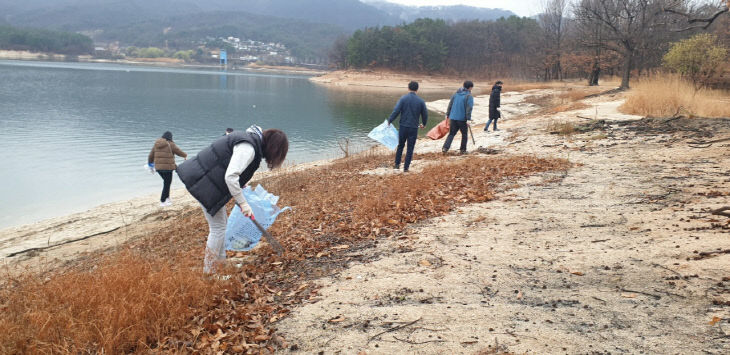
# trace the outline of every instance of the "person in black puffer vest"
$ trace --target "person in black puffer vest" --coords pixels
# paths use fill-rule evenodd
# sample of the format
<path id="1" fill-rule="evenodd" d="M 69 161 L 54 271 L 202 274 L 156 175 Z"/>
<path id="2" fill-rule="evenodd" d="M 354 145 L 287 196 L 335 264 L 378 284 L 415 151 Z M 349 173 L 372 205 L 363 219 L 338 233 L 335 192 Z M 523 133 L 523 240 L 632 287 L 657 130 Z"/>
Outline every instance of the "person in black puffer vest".
<path id="1" fill-rule="evenodd" d="M 215 272 L 215 265 L 221 262 L 226 258 L 224 246 L 227 218 L 226 204 L 233 197 L 244 215 L 253 217 L 252 211 L 242 193 L 242 188 L 246 185 L 260 165 L 263 158 L 270 169 L 279 168 L 287 156 L 288 148 L 288 140 L 285 133 L 277 129 L 268 129 L 262 131 L 260 127 L 253 125 L 245 131 L 234 131 L 219 138 L 193 158 L 182 163 L 177 169 L 178 176 L 192 196 L 196 198 L 202 206 L 205 217 L 209 225 L 209 231 L 204 260 L 204 274 Z"/>

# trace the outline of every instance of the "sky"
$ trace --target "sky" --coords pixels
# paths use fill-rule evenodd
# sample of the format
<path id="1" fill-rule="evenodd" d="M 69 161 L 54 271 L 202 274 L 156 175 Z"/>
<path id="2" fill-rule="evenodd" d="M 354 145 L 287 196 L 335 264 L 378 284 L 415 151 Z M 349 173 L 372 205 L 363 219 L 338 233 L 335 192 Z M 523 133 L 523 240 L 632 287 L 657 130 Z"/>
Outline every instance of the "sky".
<path id="1" fill-rule="evenodd" d="M 426 6 L 449 5 L 465 5 L 477 7 L 498 8 L 509 10 L 520 16 L 532 16 L 540 12 L 542 0 L 387 0 L 385 1 L 413 6 Z"/>

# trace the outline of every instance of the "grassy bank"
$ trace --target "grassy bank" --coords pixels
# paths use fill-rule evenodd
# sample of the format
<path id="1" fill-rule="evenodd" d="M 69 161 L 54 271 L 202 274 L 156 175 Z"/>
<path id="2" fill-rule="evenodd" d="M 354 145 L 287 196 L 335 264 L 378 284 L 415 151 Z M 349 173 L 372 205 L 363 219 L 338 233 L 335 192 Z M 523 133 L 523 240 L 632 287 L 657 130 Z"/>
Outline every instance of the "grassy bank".
<path id="1" fill-rule="evenodd" d="M 163 222 L 160 231 L 121 246 L 123 252 L 104 257 L 99 255 L 80 260 L 61 270 L 27 272 L 21 277 L 3 276 L 0 292 L 0 329 L 0 349 L 1 353 L 38 352 L 78 353 L 83 352 L 143 352 L 151 349 L 188 352 L 197 351 L 259 352 L 286 347 L 286 340 L 276 334 L 276 323 L 296 305 L 317 295 L 317 289 L 310 283 L 312 279 L 332 273 L 356 258 L 351 251 L 370 246 L 379 239 L 397 235 L 409 224 L 448 213 L 465 204 L 492 200 L 498 183 L 546 171 L 567 169 L 567 162 L 524 156 L 493 158 L 479 155 L 457 158 L 433 154 L 418 155 L 429 164 L 419 173 L 389 175 L 365 174 L 360 172 L 391 165 L 392 155 L 365 153 L 335 162 L 330 166 L 280 174 L 260 182 L 275 194 L 283 196 L 279 204 L 292 206 L 295 212 L 282 214 L 271 231 L 288 250 L 282 258 L 276 257 L 267 244 L 248 253 L 238 253 L 240 267 L 229 266 L 227 271 L 232 277 L 228 281 L 208 280 L 202 276 L 201 267 L 207 226 L 198 209 L 192 209 L 175 220 Z"/>
<path id="2" fill-rule="evenodd" d="M 637 80 L 628 94 L 626 102 L 620 109 L 623 113 L 654 117 L 671 117 L 679 114 L 711 118 L 730 117 L 730 92 L 723 90 L 716 90 L 696 87 L 689 81 L 677 75 L 671 75 L 663 74 Z"/>

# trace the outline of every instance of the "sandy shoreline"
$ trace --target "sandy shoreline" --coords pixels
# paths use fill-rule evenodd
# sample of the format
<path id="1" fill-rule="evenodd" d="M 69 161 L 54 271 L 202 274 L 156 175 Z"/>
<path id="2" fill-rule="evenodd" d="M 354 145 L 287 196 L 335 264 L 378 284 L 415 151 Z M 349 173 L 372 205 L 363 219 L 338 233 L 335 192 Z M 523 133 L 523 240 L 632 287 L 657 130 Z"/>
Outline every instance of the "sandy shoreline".
<path id="1" fill-rule="evenodd" d="M 152 58 L 135 58 L 114 60 L 110 59 L 100 59 L 87 55 L 69 57 L 65 55 L 49 53 L 41 53 L 25 51 L 18 51 L 0 50 L 0 61 L 5 60 L 13 60 L 35 62 L 54 62 L 115 64 L 124 65 L 186 69 L 220 69 L 219 65 L 204 64 L 198 63 L 185 63 L 185 61 L 168 58 L 162 58 L 163 60 Z M 327 71 L 320 70 L 301 67 L 287 66 L 281 66 L 261 65 L 253 63 L 242 67 L 229 68 L 226 70 L 237 71 L 246 71 L 263 72 L 275 74 L 320 75 L 326 74 Z"/>
<path id="2" fill-rule="evenodd" d="M 465 78 L 439 75 L 417 74 L 407 74 L 378 70 L 380 71 L 366 70 L 339 70 L 326 73 L 322 75 L 311 77 L 309 80 L 314 83 L 338 89 L 371 90 L 398 90 L 402 91 L 407 90 L 407 86 L 410 81 L 417 81 L 419 84 L 419 92 L 425 92 L 436 91 L 440 92 L 447 91 L 453 91 L 461 85 L 464 80 L 471 80 L 475 82 L 475 87 L 473 91 L 475 95 L 487 94 L 491 89 L 491 83 L 486 81 L 480 81 L 473 78 Z"/>
<path id="3" fill-rule="evenodd" d="M 294 353 L 441 354 L 506 353 L 725 353 L 730 343 L 730 285 L 728 281 L 727 218 L 710 215 L 711 209 L 730 204 L 730 195 L 726 194 L 730 165 L 726 142 L 701 149 L 688 148 L 687 141 L 703 137 L 730 135 L 730 119 L 648 119 L 618 112 L 625 93 L 579 100 L 581 109 L 550 112 L 534 102 L 563 93 L 552 88 L 503 93 L 500 132 L 482 131 L 487 118 L 488 95 L 475 95 L 473 138 L 467 147 L 470 152 L 491 150 L 491 154 L 563 158 L 574 164 L 569 169 L 506 181 L 497 188 L 496 200 L 466 205 L 449 214 L 408 225 L 401 234 L 350 253 L 361 258 L 312 281 L 312 296 L 274 324 Z M 75 223 L 96 224 L 102 232 L 121 224 L 120 230 L 37 254 L 29 253 L 3 260 L 27 265 L 55 258 L 69 259 L 94 250 L 102 250 L 169 225 L 176 215 L 201 212 L 193 200 L 176 190 L 174 209 L 155 209 L 156 197 L 134 217 L 125 213 L 103 221 L 61 220 L 26 233 L 41 245 L 49 231 L 68 229 Z M 444 140 L 419 139 L 410 174 L 418 174 L 426 163 L 418 154 L 439 152 Z M 563 135 L 554 127 L 565 124 L 575 128 L 588 123 L 592 127 Z M 443 113 L 448 100 L 428 102 L 429 109 Z M 362 174 L 401 174 L 385 166 Z M 108 217 L 120 205 L 99 207 L 97 212 Z M 384 87 L 403 83 L 401 76 L 385 83 Z M 319 162 L 291 167 L 299 170 L 328 162 Z"/>

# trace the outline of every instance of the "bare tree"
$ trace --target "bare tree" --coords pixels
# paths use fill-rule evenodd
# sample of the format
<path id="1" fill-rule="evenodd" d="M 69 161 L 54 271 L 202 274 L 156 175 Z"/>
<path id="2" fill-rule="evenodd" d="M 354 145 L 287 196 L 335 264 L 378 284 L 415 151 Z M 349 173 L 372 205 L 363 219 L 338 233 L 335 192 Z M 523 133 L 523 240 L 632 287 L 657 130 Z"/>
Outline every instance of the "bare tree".
<path id="1" fill-rule="evenodd" d="M 629 88 L 630 75 L 633 68 L 637 53 L 640 48 L 645 48 L 651 44 L 645 42 L 657 36 L 650 36 L 652 31 L 661 30 L 663 25 L 666 21 L 662 11 L 667 0 L 580 0 L 574 7 L 575 18 L 579 26 L 590 29 L 598 25 L 604 40 L 603 43 L 585 43 L 589 46 L 598 46 L 618 52 L 623 58 L 622 77 L 621 88 L 625 89 Z"/>
<path id="2" fill-rule="evenodd" d="M 699 3 L 682 0 L 667 0 L 662 10 L 663 12 L 675 15 L 672 24 L 672 31 L 687 31 L 697 29 L 706 29 L 720 17 L 724 14 L 730 15 L 730 0 L 715 0 L 699 2 Z"/>
<path id="3" fill-rule="evenodd" d="M 550 76 L 554 79 L 563 80 L 561 60 L 563 47 L 563 42 L 565 35 L 567 22 L 566 14 L 568 7 L 568 1 L 564 0 L 543 0 L 542 8 L 544 12 L 538 16 L 538 21 L 545 36 L 547 43 L 544 44 L 546 49 L 546 56 L 545 81 Z"/>

